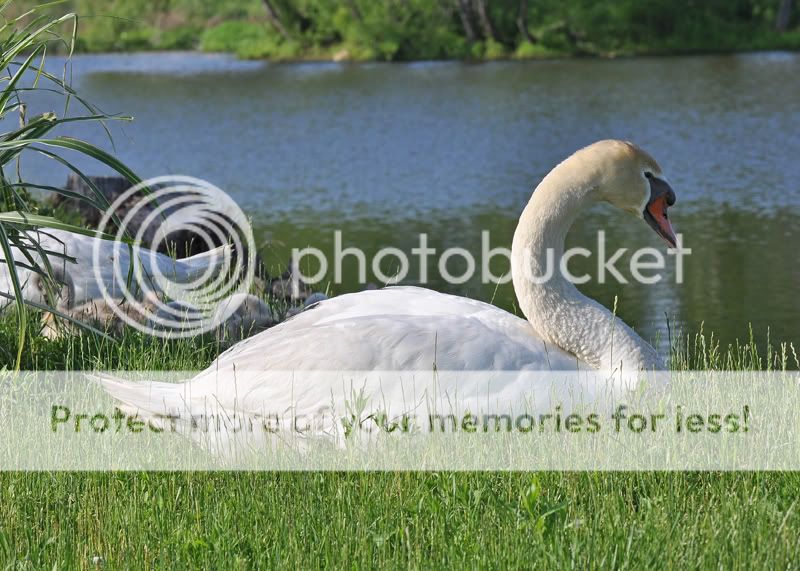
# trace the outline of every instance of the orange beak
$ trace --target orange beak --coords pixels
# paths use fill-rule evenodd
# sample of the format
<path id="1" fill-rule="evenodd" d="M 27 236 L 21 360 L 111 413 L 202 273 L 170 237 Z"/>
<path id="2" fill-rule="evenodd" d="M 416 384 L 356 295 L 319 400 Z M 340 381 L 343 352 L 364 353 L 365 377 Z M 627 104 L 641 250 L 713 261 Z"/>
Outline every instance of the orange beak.
<path id="1" fill-rule="evenodd" d="M 652 176 L 648 178 L 650 183 L 651 191 L 651 197 L 644 210 L 643 217 L 653 230 L 673 248 L 677 247 L 677 239 L 667 213 L 668 207 L 672 206 L 676 200 L 675 194 L 669 184 L 662 180 Z"/>

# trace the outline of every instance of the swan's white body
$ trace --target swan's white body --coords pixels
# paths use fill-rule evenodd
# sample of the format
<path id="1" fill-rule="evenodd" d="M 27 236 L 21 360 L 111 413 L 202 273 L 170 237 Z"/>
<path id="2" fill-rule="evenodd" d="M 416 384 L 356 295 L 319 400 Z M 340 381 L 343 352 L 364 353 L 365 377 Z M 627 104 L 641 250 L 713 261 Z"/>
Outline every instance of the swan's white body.
<path id="1" fill-rule="evenodd" d="M 417 371 L 437 369 L 470 371 L 489 370 L 575 370 L 581 365 L 577 358 L 544 341 L 526 321 L 487 303 L 416 287 L 391 287 L 334 297 L 319 303 L 270 330 L 238 343 L 219 357 L 214 368 L 215 374 L 237 367 L 242 370 L 332 370 L 380 370 Z"/>
<path id="2" fill-rule="evenodd" d="M 540 184 L 521 217 L 512 248 L 512 271 L 516 293 L 526 320 L 482 302 L 414 287 L 397 287 L 345 295 L 322 302 L 286 322 L 235 345 L 223 354 L 207 369 L 186 383 L 126 383 L 109 379 L 104 381 L 105 388 L 132 411 L 149 416 L 169 413 L 183 418 L 211 407 L 217 410 L 258 414 L 267 409 L 310 415 L 328 405 L 343 413 L 348 396 L 335 374 L 321 378 L 301 375 L 288 380 L 295 371 L 550 371 L 602 370 L 613 373 L 658 369 L 664 365 L 654 349 L 604 307 L 582 295 L 560 275 L 540 285 L 525 279 L 530 268 L 539 276 L 545 249 L 552 247 L 559 261 L 567 231 L 580 210 L 602 199 L 640 214 L 648 204 L 645 178 L 640 167 L 657 170 L 654 160 L 632 145 L 610 140 L 584 149 L 554 169 Z M 486 402 L 522 402 L 531 385 L 511 383 L 487 391 Z M 384 383 L 379 394 L 368 395 L 384 406 L 399 405 L 401 389 Z M 613 185 L 624 186 L 611 195 Z"/>
<path id="3" fill-rule="evenodd" d="M 103 298 L 103 286 L 112 298 L 120 298 L 127 279 L 127 271 L 130 266 L 130 250 L 125 244 L 61 230 L 27 230 L 28 237 L 37 241 L 49 260 L 55 279 L 62 283 L 59 305 L 72 307 Z M 223 266 L 225 258 L 230 256 L 230 246 L 224 246 L 218 249 L 179 260 L 138 247 L 134 251 L 148 286 L 156 294 L 162 294 L 157 281 L 149 279 L 157 272 L 178 283 L 184 283 L 198 278 L 208 271 L 213 271 Z M 24 301 L 42 305 L 47 303 L 46 290 L 39 274 L 22 265 L 30 265 L 26 254 L 15 248 L 13 256 L 18 265 L 18 273 Z M 4 257 L 0 251 L 0 292 L 13 297 L 14 291 L 9 270 Z M 26 253 L 39 264 L 43 264 L 43 256 L 32 246 Z M 93 252 L 95 247 L 99 248 L 99 264 L 93 264 Z M 115 272 L 115 266 L 119 268 L 122 279 Z"/>

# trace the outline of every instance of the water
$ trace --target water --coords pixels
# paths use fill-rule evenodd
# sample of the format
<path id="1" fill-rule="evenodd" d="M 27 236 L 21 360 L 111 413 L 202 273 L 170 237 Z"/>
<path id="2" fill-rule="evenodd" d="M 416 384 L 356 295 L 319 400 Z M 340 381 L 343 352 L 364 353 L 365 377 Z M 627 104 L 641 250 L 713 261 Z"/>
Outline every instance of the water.
<path id="1" fill-rule="evenodd" d="M 800 228 L 800 54 L 763 54 L 607 61 L 586 60 L 470 65 L 456 63 L 275 65 L 194 54 L 80 56 L 74 59 L 73 82 L 81 93 L 106 111 L 135 115 L 135 122 L 112 128 L 118 155 L 141 175 L 188 174 L 209 180 L 229 192 L 251 214 L 269 264 L 285 264 L 290 247 L 311 245 L 330 251 L 335 227 L 344 230 L 344 246 L 360 246 L 370 253 L 386 245 L 410 252 L 424 231 L 435 249 L 457 246 L 479 251 L 481 229 L 490 230 L 493 246 L 509 246 L 516 220 L 532 189 L 551 167 L 575 150 L 602 137 L 631 139 L 657 157 L 679 198 L 670 216 L 693 253 L 687 259 L 683 285 L 667 281 L 654 285 L 586 284 L 582 290 L 609 306 L 618 295 L 620 315 L 648 337 L 666 336 L 666 317 L 687 331 L 696 331 L 702 323 L 726 342 L 747 336 L 750 322 L 757 338 L 800 342 Z M 594 248 L 597 229 L 606 229 L 611 247 L 662 246 L 646 225 L 607 206 L 591 211 L 570 234 L 569 243 Z M 430 287 L 485 299 L 513 311 L 514 298 L 511 286 L 483 286 L 474 280 L 459 286 L 443 283 L 433 265 Z M 42 158 L 24 164 L 26 175 L 45 184 L 61 184 L 67 176 L 61 167 Z M 109 146 L 100 129 L 73 125 L 68 133 Z M 357 289 L 352 275 L 333 290 L 340 292 Z M 38 100 L 31 112 L 55 108 L 55 102 Z M 81 159 L 77 162 L 93 175 L 106 171 Z"/>

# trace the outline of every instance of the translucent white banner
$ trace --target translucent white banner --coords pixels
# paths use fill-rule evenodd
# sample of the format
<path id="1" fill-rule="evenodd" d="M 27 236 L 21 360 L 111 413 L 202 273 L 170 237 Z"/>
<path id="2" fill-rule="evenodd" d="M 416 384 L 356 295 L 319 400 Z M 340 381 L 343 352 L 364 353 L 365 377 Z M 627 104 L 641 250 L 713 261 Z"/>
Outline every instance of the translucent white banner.
<path id="1" fill-rule="evenodd" d="M 617 470 L 800 470 L 800 373 L 689 372 L 652 374 L 608 379 L 596 372 L 481 372 L 416 371 L 344 372 L 320 371 L 238 371 L 232 376 L 214 373 L 92 372 L 4 373 L 0 385 L 0 470 Z"/>

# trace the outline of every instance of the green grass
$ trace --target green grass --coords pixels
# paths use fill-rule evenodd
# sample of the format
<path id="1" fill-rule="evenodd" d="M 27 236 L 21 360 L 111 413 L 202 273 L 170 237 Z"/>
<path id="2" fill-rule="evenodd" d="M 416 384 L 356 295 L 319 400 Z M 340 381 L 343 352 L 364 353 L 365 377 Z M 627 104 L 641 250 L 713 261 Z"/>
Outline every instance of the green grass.
<path id="1" fill-rule="evenodd" d="M 105 568 L 258 568 L 278 564 L 291 567 L 479 567 L 676 567 L 791 568 L 800 546 L 800 514 L 797 503 L 800 473 L 78 473 L 0 473 L 0 563 L 5 568 L 96 568 L 93 557 L 103 557 Z M 54 369 L 65 368 L 183 369 L 207 366 L 221 350 L 212 339 L 184 340 L 166 343 L 132 332 L 116 343 L 87 334 L 52 342 L 29 333 L 23 364 L 24 368 Z M 710 336 L 696 335 L 676 344 L 675 367 L 748 368 L 798 367 L 792 348 L 767 350 L 751 341 L 737 347 L 719 348 Z M 14 347 L 17 321 L 11 316 L 0 319 L 0 347 Z M 0 353 L 1 364 L 13 367 L 14 355 Z"/>
<path id="2" fill-rule="evenodd" d="M 271 473 L 71 474 L 2 474 L 0 497 L 0 556 L 8 565 L 15 561 L 22 568 L 88 568 L 94 556 L 102 556 L 108 568 L 260 568 L 271 564 L 303 569 L 326 566 L 369 567 L 530 567 L 537 565 L 560 568 L 790 568 L 800 547 L 800 521 L 795 500 L 800 478 L 797 474 L 645 474 L 403 473 L 371 474 Z M 532 504 L 526 501 L 532 484 L 541 488 L 541 496 Z"/>

